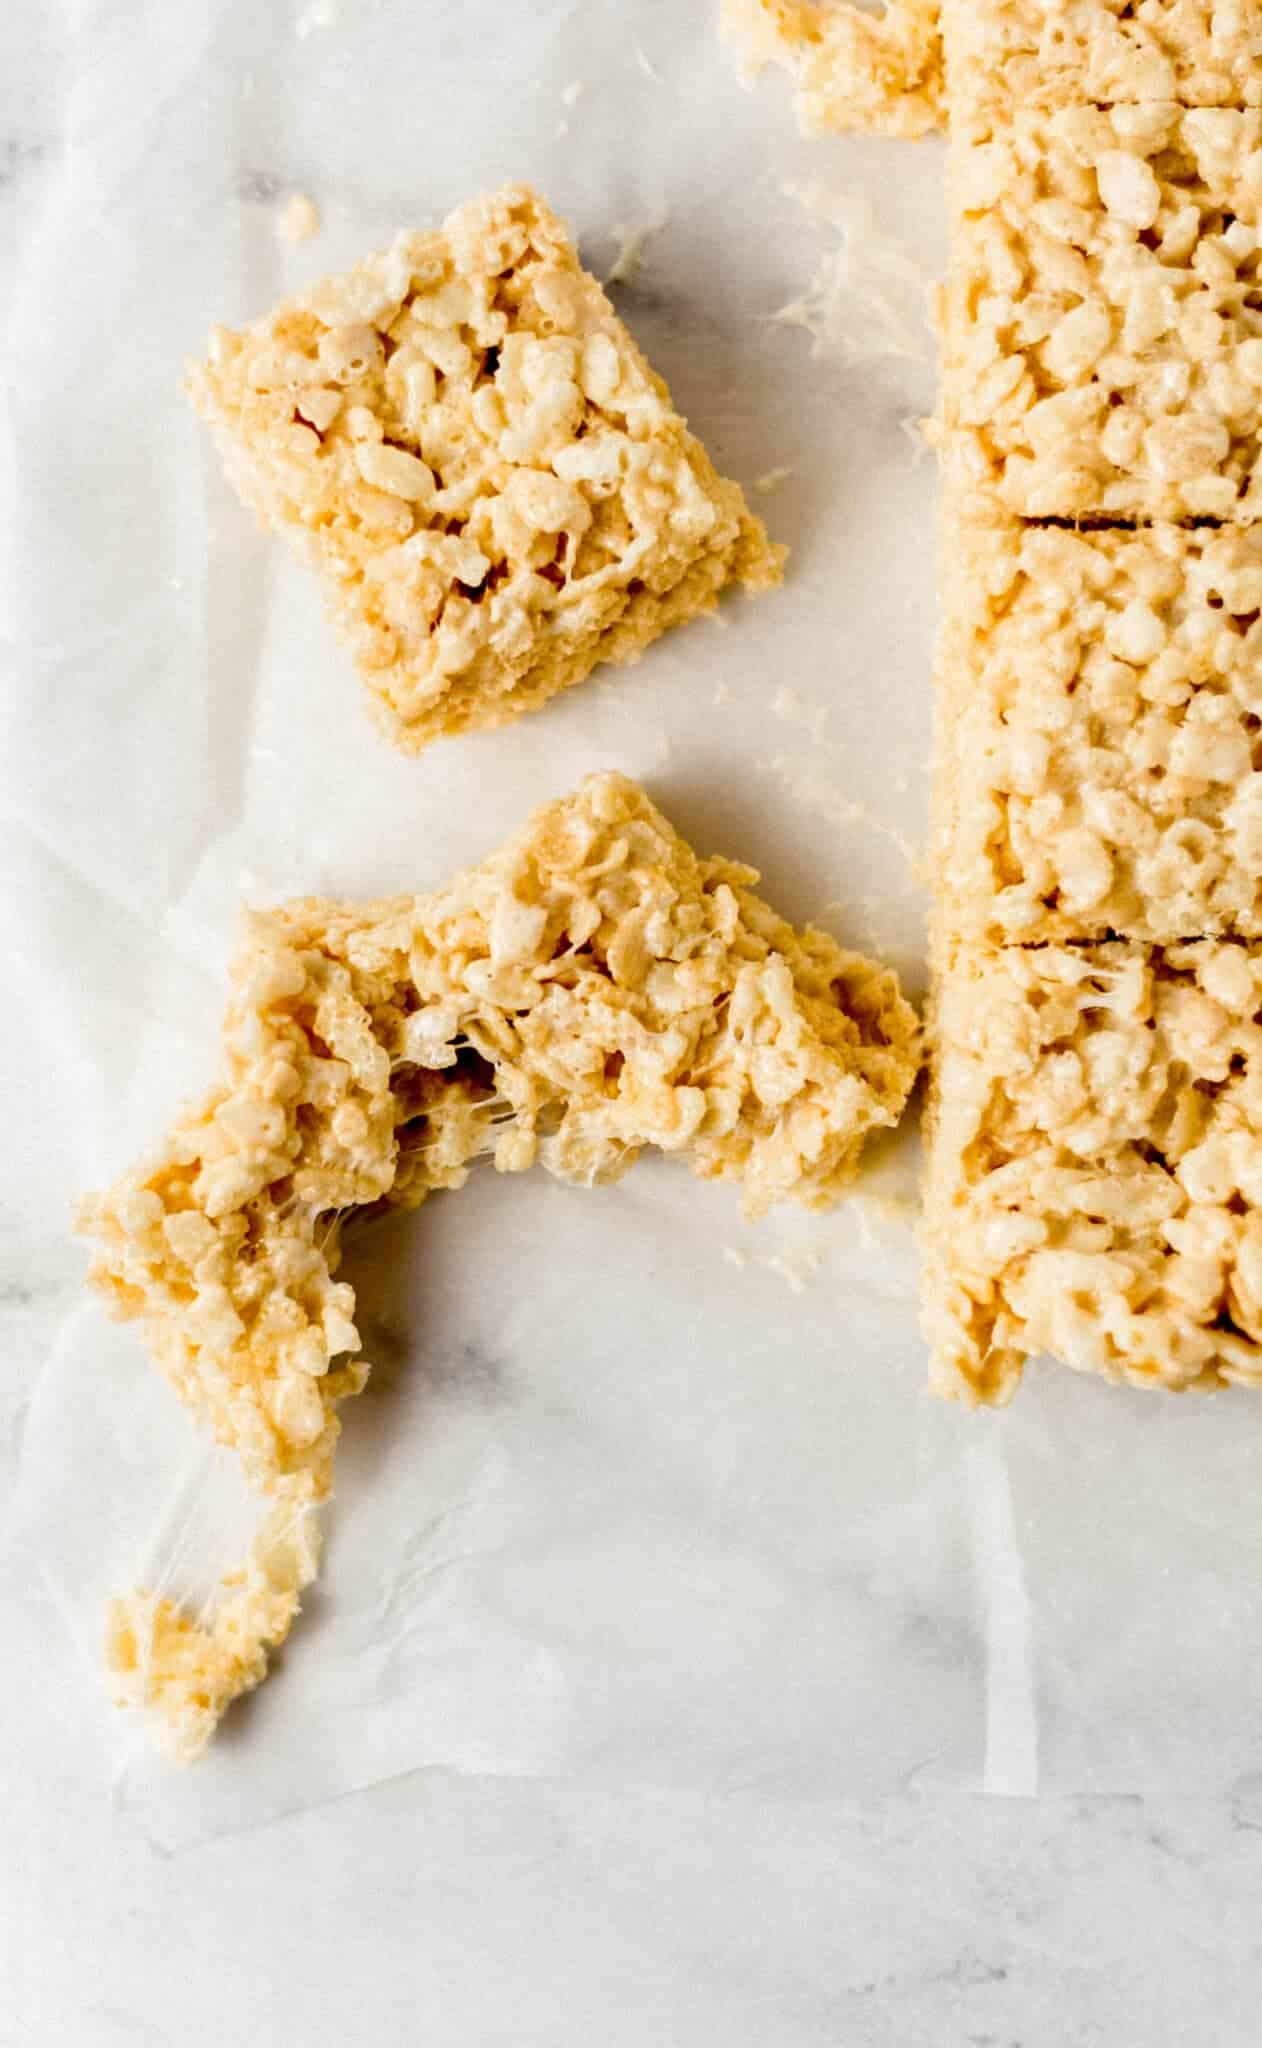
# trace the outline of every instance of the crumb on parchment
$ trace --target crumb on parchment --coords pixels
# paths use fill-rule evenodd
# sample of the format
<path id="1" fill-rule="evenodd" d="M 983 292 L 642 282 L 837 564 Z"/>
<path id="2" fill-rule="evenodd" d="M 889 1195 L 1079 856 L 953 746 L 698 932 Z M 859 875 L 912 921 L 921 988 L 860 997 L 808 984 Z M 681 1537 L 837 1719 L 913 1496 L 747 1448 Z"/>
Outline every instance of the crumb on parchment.
<path id="1" fill-rule="evenodd" d="M 828 706 L 789 685 L 782 684 L 777 689 L 772 701 L 772 712 L 785 722 L 806 730 L 817 743 L 823 743 L 829 720 Z"/>
<path id="2" fill-rule="evenodd" d="M 755 871 L 720 858 L 699 860 L 633 782 L 604 773 L 538 813 L 506 848 L 435 894 L 357 905 L 311 899 L 247 916 L 226 1019 L 222 1077 L 139 1166 L 82 1208 L 81 1227 L 98 1242 L 93 1279 L 118 1317 L 141 1320 L 154 1359 L 183 1399 L 242 1460 L 248 1479 L 291 1517 L 330 1493 L 340 1404 L 366 1383 L 352 1287 L 336 1278 L 342 1229 L 353 1211 L 419 1206 L 434 1190 L 459 1187 L 480 1155 L 508 1173 L 539 1164 L 581 1185 L 617 1179 L 647 1145 L 680 1154 L 698 1176 L 736 1181 L 752 1218 L 782 1199 L 824 1207 L 853 1179 L 866 1136 L 898 1121 L 920 1065 L 920 1027 L 892 972 L 810 927 L 797 933 L 752 892 Z M 256 1684 L 298 1605 L 300 1555 L 286 1538 L 276 1560 L 255 1556 L 206 1626 L 143 1593 L 114 1611 L 110 1659 L 126 1697 L 154 1708 L 176 1750 L 195 1755 L 234 1691 Z M 190 1719 L 190 1689 L 211 1704 Z"/>
<path id="3" fill-rule="evenodd" d="M 339 18 L 337 0 L 305 0 L 305 4 L 301 5 L 295 18 L 294 31 L 297 40 L 304 41 L 321 32 L 336 26 Z"/>
<path id="4" fill-rule="evenodd" d="M 604 280 L 605 287 L 626 285 L 636 277 L 643 263 L 645 250 L 650 239 L 662 230 L 666 223 L 664 216 L 638 223 L 616 223 L 611 231 L 619 247 L 614 262 Z"/>
<path id="5" fill-rule="evenodd" d="M 295 244 L 311 239 L 319 230 L 321 223 L 319 211 L 311 197 L 303 192 L 294 192 L 281 208 L 277 220 L 277 231 L 283 240 Z"/>

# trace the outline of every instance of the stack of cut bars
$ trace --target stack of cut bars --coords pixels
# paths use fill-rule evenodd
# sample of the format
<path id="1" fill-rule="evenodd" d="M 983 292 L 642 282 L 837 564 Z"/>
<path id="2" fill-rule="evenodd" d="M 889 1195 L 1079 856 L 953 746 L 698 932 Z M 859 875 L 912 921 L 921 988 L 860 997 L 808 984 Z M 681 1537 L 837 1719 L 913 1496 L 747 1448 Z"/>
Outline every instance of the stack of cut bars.
<path id="1" fill-rule="evenodd" d="M 1183 0 L 945 0 L 953 252 L 944 305 L 944 619 L 938 665 L 934 960 L 937 1046 L 927 1204 L 927 1314 L 937 1388 L 971 1402 L 1006 1399 L 1029 1357 L 1045 1352 L 1111 1379 L 1174 1387 L 1262 1381 L 1262 8 Z"/>

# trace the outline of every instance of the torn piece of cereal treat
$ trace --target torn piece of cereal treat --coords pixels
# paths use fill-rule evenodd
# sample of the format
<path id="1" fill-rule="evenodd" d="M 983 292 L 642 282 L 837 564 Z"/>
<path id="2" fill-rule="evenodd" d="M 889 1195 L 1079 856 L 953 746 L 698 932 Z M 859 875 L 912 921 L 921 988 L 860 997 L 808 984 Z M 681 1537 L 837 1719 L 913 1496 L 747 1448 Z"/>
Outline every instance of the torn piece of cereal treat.
<path id="1" fill-rule="evenodd" d="M 1191 935 L 1262 935 L 1262 526 L 1187 529 L 1164 524 L 1131 532 L 976 526 L 952 522 L 938 663 L 939 716 L 934 861 L 939 914 L 954 935 L 1002 943 L 1118 936 L 1168 942 Z"/>
<path id="2" fill-rule="evenodd" d="M 223 1076 L 148 1159 L 84 1208 L 83 1224 L 103 1247 L 93 1275 L 121 1316 L 143 1318 L 161 1369 L 261 1485 L 303 1477 L 313 1498 L 328 1491 L 338 1401 L 363 1385 L 351 1288 L 334 1280 L 341 1222 L 350 1210 L 421 1202 L 432 1189 L 457 1186 L 482 1151 L 511 1172 L 540 1161 L 564 1179 L 586 1183 L 616 1178 L 646 1144 L 684 1153 L 698 1175 L 739 1181 L 752 1217 L 781 1199 L 827 1204 L 854 1172 L 864 1137 L 899 1117 L 919 1064 L 919 1029 L 892 973 L 810 928 L 799 935 L 751 892 L 755 871 L 719 859 L 699 860 L 633 782 L 605 773 L 537 814 L 502 852 L 434 894 L 358 905 L 309 900 L 248 918 L 225 1026 Z"/>
<path id="3" fill-rule="evenodd" d="M 959 948 L 939 980 L 926 1207 L 926 1321 L 935 1390 L 973 1405 L 1010 1398 L 1027 1359 L 1046 1352 L 1072 1367 L 1143 1387 L 1204 1387 L 1226 1382 L 1262 1386 L 1262 949 L 1239 942 L 1206 940 L 1161 949 L 1121 941 L 1063 948 Z"/>
<path id="4" fill-rule="evenodd" d="M 719 858 L 699 860 L 633 782 L 605 773 L 538 813 L 504 850 L 434 894 L 352 905 L 310 900 L 249 917 L 227 1016 L 223 1077 L 179 1122 L 153 1156 L 84 1208 L 82 1225 L 101 1245 L 92 1275 L 118 1315 L 141 1319 L 156 1360 L 179 1394 L 241 1458 L 252 1483 L 294 1505 L 329 1493 L 340 1402 L 365 1384 L 351 1287 L 335 1279 L 342 1223 L 351 1211 L 420 1204 L 433 1189 L 459 1186 L 480 1153 L 508 1172 L 539 1162 L 561 1178 L 586 1184 L 615 1179 L 648 1144 L 683 1155 L 697 1175 L 739 1182 L 751 1217 L 783 1198 L 821 1207 L 853 1177 L 868 1133 L 897 1122 L 920 1066 L 920 1028 L 892 973 L 812 928 L 797 933 L 752 892 L 755 871 Z M 183 1617 L 161 1614 L 162 1641 L 184 1653 Z"/>
<path id="5" fill-rule="evenodd" d="M 953 251 L 944 315 L 944 463 L 947 479 L 980 516 L 1249 519 L 1262 512 L 1262 110 L 1186 109 L 1161 105 L 1018 111 L 984 137 L 952 145 Z"/>
<path id="6" fill-rule="evenodd" d="M 512 186 L 459 208 L 438 232 L 402 235 L 391 250 L 317 285 L 242 332 L 216 331 L 208 361 L 189 370 L 189 393 L 217 436 L 233 482 L 263 523 L 302 542 L 352 646 L 381 724 L 398 746 L 415 752 L 437 737 L 504 724 L 586 677 L 598 662 L 631 660 L 666 628 L 711 609 L 730 582 L 759 590 L 779 582 L 784 550 L 771 545 L 736 484 L 720 477 L 595 281 L 581 269 L 566 228 L 528 187 Z"/>
<path id="7" fill-rule="evenodd" d="M 1262 104 L 1262 13 L 1254 0 L 941 0 L 951 121 L 969 120 L 979 114 L 1008 115 L 1018 107 L 1170 101 L 1189 107 L 1242 107 Z"/>
<path id="8" fill-rule="evenodd" d="M 787 69 L 795 84 L 798 122 L 807 134 L 860 132 L 915 139 L 944 125 L 943 59 L 938 0 L 887 0 L 871 8 L 855 0 L 722 0 L 722 32 L 736 50 L 746 80 L 753 80 L 769 62 Z"/>
<path id="9" fill-rule="evenodd" d="M 107 1615 L 106 1660 L 115 1704 L 145 1711 L 165 1754 L 177 1762 L 192 1762 L 203 1753 L 231 1702 L 259 1685 L 267 1674 L 269 1655 L 284 1641 L 299 1610 L 299 1595 L 315 1579 L 319 1558 L 319 1534 L 315 1508 L 281 1503 L 271 1512 L 242 1569 L 225 1578 L 210 1618 L 197 1621 L 171 1599 L 145 1591 L 111 1601 Z"/>

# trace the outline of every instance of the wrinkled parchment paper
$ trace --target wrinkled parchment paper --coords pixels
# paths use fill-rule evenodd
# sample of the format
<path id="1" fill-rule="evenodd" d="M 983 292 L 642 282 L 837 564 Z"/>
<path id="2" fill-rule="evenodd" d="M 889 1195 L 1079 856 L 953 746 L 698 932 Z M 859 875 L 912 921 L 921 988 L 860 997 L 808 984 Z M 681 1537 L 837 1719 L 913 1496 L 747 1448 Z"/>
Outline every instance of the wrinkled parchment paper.
<path id="1" fill-rule="evenodd" d="M 111 1177 L 211 1073 L 236 906 L 312 890 L 347 895 L 427 886 L 496 845 L 529 809 L 603 764 L 639 775 L 695 844 L 755 861 L 776 904 L 890 956 L 920 992 L 935 478 L 913 429 L 933 400 L 932 352 L 915 287 L 944 261 L 938 148 L 799 140 L 777 85 L 742 92 L 718 49 L 709 7 L 670 0 L 252 3 L 73 0 L 54 50 L 62 133 L 12 225 L 6 412 L 5 561 L 8 1063 L 16 1110 L 9 1159 L 27 1245 L 60 1244 L 73 1192 Z M 816 1798 L 946 1780 L 1004 1791 L 1221 1787 L 1259 1770 L 1259 1407 L 1242 1396 L 1175 1403 L 1036 1371 L 1008 1415 L 969 1418 L 928 1399 L 915 1313 L 914 1142 L 884 1148 L 851 1207 L 744 1227 L 733 1198 L 658 1160 L 595 1194 L 495 1174 L 349 1240 L 375 1378 L 347 1420 L 324 1573 L 274 1675 L 191 1773 L 165 1766 L 107 1701 L 97 1659 L 103 1599 L 145 1577 L 201 1599 L 257 1512 L 148 1365 L 139 1338 L 84 1303 L 68 1311 L 15 1438 L 6 1538 L 76 1645 L 58 1680 L 91 1700 L 118 1803 L 171 1846 L 422 1766 L 490 1774 L 579 1774 Z M 576 225 L 590 266 L 607 272 L 632 228 L 655 224 L 619 305 L 720 464 L 747 484 L 787 470 L 756 503 L 795 552 L 784 592 L 689 630 L 512 731 L 397 759 L 375 736 L 306 575 L 240 511 L 176 386 L 213 321 L 233 321 L 508 175 L 532 178 Z M 294 191 L 316 201 L 321 233 L 293 246 L 276 225 Z M 854 307 L 847 348 L 814 350 L 806 322 Z"/>

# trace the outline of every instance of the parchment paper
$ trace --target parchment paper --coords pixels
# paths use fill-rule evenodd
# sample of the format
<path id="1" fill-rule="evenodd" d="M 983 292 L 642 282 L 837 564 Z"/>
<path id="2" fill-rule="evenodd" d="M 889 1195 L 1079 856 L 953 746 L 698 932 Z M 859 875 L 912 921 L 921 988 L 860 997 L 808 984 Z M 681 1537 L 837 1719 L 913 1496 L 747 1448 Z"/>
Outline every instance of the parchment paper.
<path id="1" fill-rule="evenodd" d="M 934 477 L 908 426 L 933 403 L 932 351 L 917 308 L 887 304 L 944 261 L 938 147 L 800 141 L 778 86 L 743 93 L 719 49 L 709 6 L 657 0 L 269 5 L 75 0 L 53 35 L 60 136 L 12 227 L 5 417 L 6 924 L 13 993 L 4 1015 L 23 1244 L 62 1244 L 72 1193 L 111 1177 L 210 1074 L 238 902 L 426 887 L 498 843 L 534 805 L 604 764 L 641 776 L 694 844 L 755 861 L 776 904 L 888 955 L 921 991 L 923 903 L 916 875 L 928 756 Z M 491 1774 L 587 1774 L 814 1798 L 945 1779 L 1001 1791 L 1223 1787 L 1257 1771 L 1260 1408 L 1242 1396 L 1174 1403 L 1036 1370 L 1009 1415 L 967 1418 L 928 1399 L 915 1312 L 914 1141 L 882 1151 L 852 1208 L 745 1229 L 733 1198 L 655 1160 L 599 1194 L 494 1176 L 363 1234 L 348 1257 L 378 1370 L 347 1418 L 325 1573 L 273 1677 L 190 1774 L 156 1763 L 132 1721 L 110 1714 L 96 1660 L 103 1597 L 155 1572 L 197 1598 L 236 1553 L 251 1509 L 147 1363 L 138 1336 L 76 1307 L 42 1369 L 13 1460 L 7 1541 L 55 1603 L 80 1654 L 57 1682 L 80 1689 L 121 1805 L 169 1846 L 421 1766 Z M 613 264 L 620 224 L 660 223 L 619 303 L 720 465 L 746 482 L 790 470 L 758 505 L 795 552 L 784 592 L 687 631 L 511 731 L 398 759 L 375 736 L 306 573 L 246 520 L 176 387 L 205 334 L 508 175 L 530 177 L 576 225 L 593 269 Z M 853 265 L 828 280 L 861 314 L 844 362 L 774 312 L 808 300 L 816 266 L 848 231 Z M 275 223 L 294 190 L 320 207 L 319 237 L 289 247 Z M 835 198 L 810 212 L 785 187 L 813 184 Z"/>

